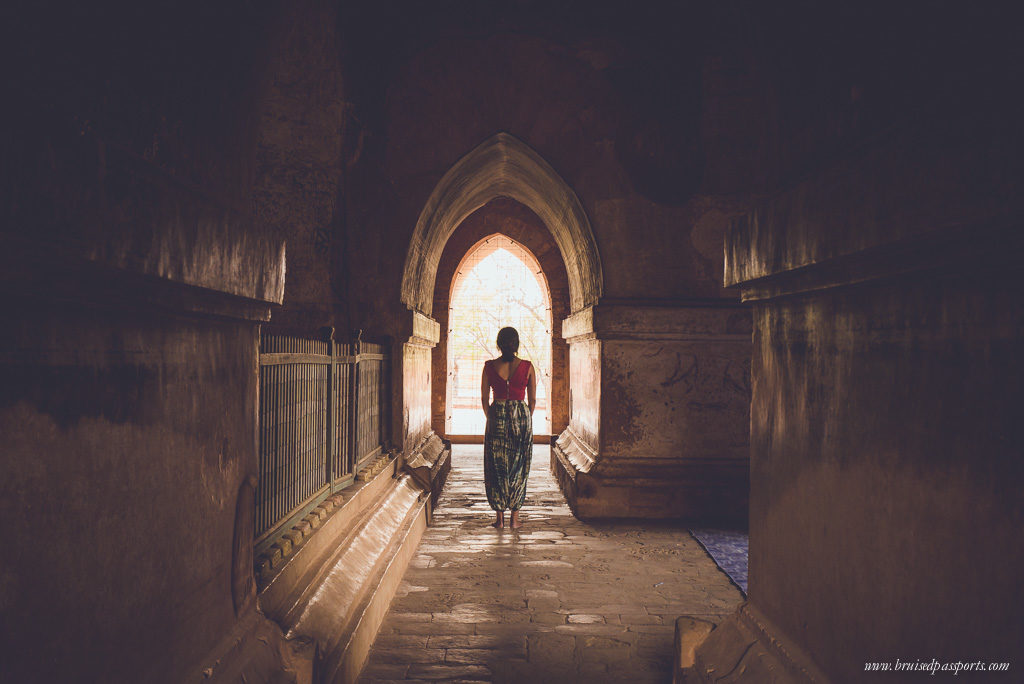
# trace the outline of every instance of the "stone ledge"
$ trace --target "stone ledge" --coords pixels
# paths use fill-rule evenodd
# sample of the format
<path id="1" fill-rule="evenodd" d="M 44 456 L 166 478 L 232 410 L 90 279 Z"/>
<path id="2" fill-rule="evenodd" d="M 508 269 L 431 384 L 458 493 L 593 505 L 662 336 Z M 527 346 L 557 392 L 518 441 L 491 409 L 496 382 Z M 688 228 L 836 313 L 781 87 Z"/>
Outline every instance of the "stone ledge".
<path id="1" fill-rule="evenodd" d="M 685 671 L 694 665 L 696 648 L 701 645 L 715 628 L 716 624 L 707 620 L 690 616 L 680 616 L 675 623 L 674 646 L 673 684 L 687 684 L 687 675 Z"/>
<path id="2" fill-rule="evenodd" d="M 344 684 L 356 681 L 368 657 L 395 595 L 409 565 L 418 548 L 431 516 L 432 505 L 429 498 L 421 496 L 421 500 L 410 512 L 402 528 L 392 537 L 390 549 L 378 559 L 379 572 L 371 580 L 366 588 L 363 600 L 358 604 L 349 620 L 349 626 L 332 650 L 327 651 L 319 662 L 322 680 Z"/>
<path id="3" fill-rule="evenodd" d="M 395 458 L 395 454 L 391 452 L 382 454 L 371 463 L 365 466 L 356 473 L 355 480 L 358 482 L 365 482 L 375 477 L 386 468 Z"/>
<path id="4" fill-rule="evenodd" d="M 575 480 L 577 472 L 589 473 L 597 459 L 597 452 L 573 430 L 570 425 L 560 435 L 552 437 L 552 457 L 563 461 L 568 476 Z"/>
<path id="5" fill-rule="evenodd" d="M 427 491 L 408 475 L 400 475 L 395 454 L 388 454 L 366 468 L 367 477 L 346 490 L 339 505 L 319 506 L 293 529 L 290 540 L 274 546 L 268 554 L 276 563 L 258 597 L 262 611 L 285 631 L 288 644 L 305 645 L 302 656 L 315 658 L 316 681 L 354 682 L 360 670 L 410 559 L 414 554 L 432 509 Z M 284 549 L 300 536 L 303 542 L 286 555 Z"/>
<path id="6" fill-rule="evenodd" d="M 62 296 L 81 297 L 80 284 L 92 290 L 92 283 L 69 277 L 62 266 L 92 266 L 106 272 L 187 286 L 195 291 L 223 295 L 245 305 L 237 315 L 247 317 L 268 311 L 269 306 L 283 302 L 285 277 L 285 240 L 253 217 L 242 197 L 212 193 L 188 182 L 124 146 L 114 144 L 96 132 L 67 121 L 57 123 L 44 138 L 31 135 L 18 138 L 5 156 L 27 173 L 9 177 L 13 186 L 2 201 L 8 225 L 22 227 L 3 236 L 5 244 L 15 233 L 23 248 L 12 251 L 6 243 L 0 254 L 41 254 L 46 271 L 32 272 L 45 287 L 50 280 Z M 39 168 L 39 160 L 45 160 L 45 183 L 27 170 Z M 136 296 L 129 290 L 110 289 L 115 298 Z M 74 220 L 74 233 L 69 231 L 69 220 Z M 237 306 L 228 304 L 229 316 Z"/>
<path id="7" fill-rule="evenodd" d="M 29 239 L 0 234 L 0 291 L 18 301 L 35 302 L 67 302 L 118 307 L 150 313 L 157 311 L 250 322 L 267 322 L 277 302 L 256 299 L 138 271 L 87 258 L 62 250 L 51 251 L 52 245 L 41 245 Z M 41 352 L 28 349 L 28 360 Z"/>
<path id="8" fill-rule="evenodd" d="M 409 475 L 403 475 L 391 482 L 385 493 L 337 547 L 283 620 L 288 636 L 312 639 L 317 644 L 319 655 L 316 665 L 320 680 L 338 683 L 355 682 L 404 572 L 417 547 L 429 514 L 429 496 Z"/>
<path id="9" fill-rule="evenodd" d="M 334 513 L 342 508 L 346 500 L 355 497 L 357 491 L 349 489 L 331 496 L 327 498 L 311 510 L 305 517 L 300 520 L 266 551 L 259 555 L 255 562 L 258 586 L 260 590 L 266 587 L 289 558 L 296 553 L 313 533 L 320 529 Z M 396 456 L 390 452 L 382 455 L 358 471 L 355 477 L 356 482 L 363 483 L 372 480 L 387 468 L 394 465 Z"/>
<path id="10" fill-rule="evenodd" d="M 767 682 L 782 684 L 822 684 L 830 681 L 811 659 L 775 627 L 748 602 L 743 604 L 717 627 L 698 617 L 684 616 L 676 620 L 676 666 L 673 680 L 673 684 L 703 684 L 719 681 L 726 675 L 730 681 L 758 683 Z"/>
<path id="11" fill-rule="evenodd" d="M 1009 133 L 1008 122 L 978 110 L 979 120 L 968 122 L 936 118 L 892 128 L 883 137 L 830 161 L 824 168 L 767 199 L 757 208 L 732 220 L 726 234 L 725 285 L 742 287 L 744 300 L 753 301 L 889 278 L 914 271 L 961 267 L 970 261 L 989 269 L 1018 264 L 1022 243 L 1018 227 L 1023 209 L 1018 179 L 1013 176 L 1015 152 L 1002 142 Z"/>
<path id="12" fill-rule="evenodd" d="M 234 630 L 226 636 L 214 651 L 214 655 L 209 662 L 192 669 L 184 681 L 232 684 L 245 681 L 263 681 L 286 682 L 290 684 L 315 684 L 314 664 L 317 657 L 316 644 L 304 638 L 286 639 L 280 627 L 256 611 L 252 611 L 249 615 L 242 618 Z"/>
<path id="13" fill-rule="evenodd" d="M 750 305 L 732 299 L 668 300 L 658 301 L 623 299 L 608 299 L 571 315 L 562 322 L 561 336 L 570 342 L 594 338 L 602 340 L 640 340 L 712 342 L 719 344 L 749 344 L 752 327 Z"/>
<path id="14" fill-rule="evenodd" d="M 747 524 L 749 489 L 747 474 L 735 461 L 696 464 L 691 477 L 684 472 L 666 472 L 644 478 L 612 477 L 579 469 L 555 440 L 551 450 L 551 470 L 573 513 L 582 520 L 628 518 L 659 519 L 676 519 L 699 523 Z"/>
<path id="15" fill-rule="evenodd" d="M 396 471 L 396 460 L 389 453 L 367 468 L 365 472 L 375 471 L 373 475 L 326 499 L 290 529 L 283 538 L 290 542 L 291 548 L 286 551 L 286 544 L 276 543 L 256 560 L 257 583 L 262 609 L 273 618 L 281 618 L 287 611 L 286 603 L 298 600 L 296 595 L 315 574 L 315 570 L 337 543 L 358 521 L 369 505 L 383 493 Z"/>
<path id="16" fill-rule="evenodd" d="M 447 440 L 443 440 L 435 433 L 431 432 L 412 452 L 410 456 L 405 459 L 405 468 L 422 487 L 431 492 L 431 505 L 436 506 L 451 469 L 451 443 Z"/>

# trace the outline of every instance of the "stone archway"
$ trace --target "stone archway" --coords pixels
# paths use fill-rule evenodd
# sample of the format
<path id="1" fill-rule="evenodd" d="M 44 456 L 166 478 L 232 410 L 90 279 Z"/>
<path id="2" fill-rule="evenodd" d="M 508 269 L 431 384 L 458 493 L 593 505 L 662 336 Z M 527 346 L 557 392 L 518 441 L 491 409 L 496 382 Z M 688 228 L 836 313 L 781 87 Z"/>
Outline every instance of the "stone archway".
<path id="1" fill-rule="evenodd" d="M 443 248 L 436 274 L 432 313 L 439 325 L 439 342 L 432 352 L 432 427 L 437 434 L 445 435 L 447 376 L 447 355 L 450 291 L 457 270 L 464 256 L 481 240 L 493 234 L 500 234 L 513 240 L 527 249 L 538 262 L 545 279 L 551 302 L 551 313 L 553 325 L 550 412 L 552 434 L 560 434 L 569 425 L 569 372 L 568 367 L 569 347 L 559 330 L 561 322 L 570 313 L 569 283 L 563 259 L 550 231 L 532 210 L 511 198 L 502 197 L 492 200 L 472 213 L 455 229 Z"/>
<path id="2" fill-rule="evenodd" d="M 433 349 L 441 340 L 440 327 L 434 317 L 435 286 L 447 243 L 466 218 L 492 200 L 506 198 L 525 206 L 535 214 L 557 248 L 557 259 L 564 268 L 568 305 L 559 316 L 552 310 L 555 335 L 554 372 L 569 385 L 560 398 L 553 388 L 552 433 L 568 423 L 559 439 L 564 448 L 579 456 L 578 461 L 593 464 L 597 446 L 596 425 L 601 392 L 591 369 L 597 361 L 598 343 L 578 334 L 579 323 L 569 324 L 571 334 L 582 340 L 575 354 L 565 346 L 564 324 L 576 314 L 586 318 L 588 308 L 596 305 L 603 292 L 603 273 L 595 240 L 586 214 L 575 192 L 540 155 L 512 135 L 502 132 L 483 142 L 458 161 L 439 181 L 419 215 L 406 257 L 400 298 L 410 311 L 409 335 L 403 345 L 398 377 L 402 377 L 400 396 L 395 399 L 401 403 L 403 449 L 407 465 L 431 473 L 440 472 L 444 446 L 432 422 L 432 394 L 437 391 L 432 365 Z M 574 391 L 575 382 L 583 383 Z"/>
<path id="3" fill-rule="evenodd" d="M 546 161 L 530 147 L 510 134 L 501 132 L 480 144 L 456 163 L 442 178 L 427 201 L 418 219 L 406 258 L 401 291 L 402 300 L 409 309 L 429 316 L 432 312 L 436 276 L 444 246 L 458 225 L 474 211 L 496 197 L 509 197 L 532 209 L 551 232 L 564 262 L 568 279 L 571 311 L 576 312 L 597 303 L 603 292 L 603 276 L 597 246 L 586 214 L 575 193 Z"/>

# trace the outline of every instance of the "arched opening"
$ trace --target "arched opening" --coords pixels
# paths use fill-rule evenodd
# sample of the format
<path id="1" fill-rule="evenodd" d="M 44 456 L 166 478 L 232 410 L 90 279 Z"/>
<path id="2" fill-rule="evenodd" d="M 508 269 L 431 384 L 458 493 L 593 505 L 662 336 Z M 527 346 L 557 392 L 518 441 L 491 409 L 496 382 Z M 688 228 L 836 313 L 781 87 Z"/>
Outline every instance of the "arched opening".
<path id="1" fill-rule="evenodd" d="M 532 362 L 537 372 L 537 402 L 533 424 L 535 435 L 551 434 L 552 308 L 550 291 L 540 263 L 528 249 L 508 236 L 495 233 L 479 241 L 464 256 L 451 283 L 448 313 L 447 342 L 447 374 L 445 412 L 445 432 L 450 436 L 483 435 L 486 420 L 480 406 L 480 370 L 486 360 L 495 356 L 494 339 L 500 327 L 511 326 L 518 330 L 520 337 L 519 356 Z"/>
<path id="2" fill-rule="evenodd" d="M 492 233 L 507 234 L 534 254 L 548 280 L 552 305 L 551 431 L 573 444 L 588 439 L 588 447 L 573 451 L 596 453 L 596 432 L 587 428 L 594 423 L 600 401 L 598 385 L 574 386 L 587 379 L 583 368 L 596 360 L 593 340 L 580 330 L 588 325 L 588 311 L 603 295 L 603 275 L 597 247 L 588 218 L 575 192 L 538 153 L 508 133 L 499 133 L 474 148 L 447 171 L 434 188 L 419 215 L 405 259 L 400 298 L 411 312 L 408 341 L 404 345 L 400 371 L 403 379 L 400 410 L 402 437 L 408 463 L 434 463 L 430 456 L 442 448 L 438 436 L 446 434 L 448 300 L 456 268 L 471 246 Z M 503 225 L 466 227 L 474 218 L 497 206 L 510 210 L 511 231 Z M 574 355 L 573 367 L 581 370 L 570 374 L 570 351 L 561 327 L 573 314 L 580 314 L 570 327 L 573 336 L 587 343 Z M 487 231 L 474 234 L 481 227 Z"/>
<path id="3" fill-rule="evenodd" d="M 550 361 L 538 361 L 547 381 L 544 388 L 548 422 L 545 428 L 551 434 L 560 434 L 569 423 L 569 397 L 568 346 L 559 333 L 560 322 L 569 314 L 570 303 L 568 278 L 563 260 L 551 233 L 535 212 L 521 203 L 508 197 L 497 197 L 476 210 L 460 223 L 447 242 L 440 258 L 435 283 L 432 308 L 440 328 L 439 341 L 432 354 L 432 430 L 456 442 L 480 442 L 482 431 L 463 432 L 449 421 L 451 386 L 453 366 L 449 351 L 452 333 L 467 326 L 467 321 L 457 323 L 449 316 L 457 305 L 453 298 L 459 287 L 458 283 L 478 261 L 482 261 L 492 249 L 503 247 L 521 255 L 529 265 L 525 268 L 535 287 L 545 292 L 550 308 L 545 341 L 551 352 Z M 461 392 L 468 395 L 469 412 L 478 412 L 482 426 L 484 416 L 479 407 L 479 365 L 464 379 L 464 363 L 459 362 L 459 382 L 466 384 Z M 481 336 L 488 353 L 473 364 L 495 356 L 494 340 L 498 327 Z M 536 423 L 534 435 L 548 434 Z"/>
<path id="4" fill-rule="evenodd" d="M 567 278 L 572 313 L 597 303 L 603 292 L 603 275 L 596 243 L 586 214 L 575 193 L 546 161 L 526 144 L 507 133 L 498 133 L 475 148 L 455 164 L 438 183 L 420 214 L 406 257 L 401 293 L 403 301 L 409 309 L 429 315 L 433 312 L 431 298 L 442 252 L 455 229 L 472 213 L 493 199 L 500 197 L 510 198 L 530 208 L 550 233 L 563 262 Z"/>

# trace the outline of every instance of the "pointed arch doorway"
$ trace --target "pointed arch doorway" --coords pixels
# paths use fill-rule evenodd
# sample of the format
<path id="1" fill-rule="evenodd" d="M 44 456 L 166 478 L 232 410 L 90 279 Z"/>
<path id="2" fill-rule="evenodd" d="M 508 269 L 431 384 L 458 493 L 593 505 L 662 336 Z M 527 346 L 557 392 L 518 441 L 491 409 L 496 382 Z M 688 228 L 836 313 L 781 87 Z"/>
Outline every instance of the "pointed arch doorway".
<path id="1" fill-rule="evenodd" d="M 480 400 L 480 370 L 486 361 L 495 356 L 494 341 L 498 330 L 509 325 L 518 331 L 520 340 L 519 356 L 533 364 L 537 383 L 537 402 L 533 418 L 533 431 L 539 435 L 551 435 L 550 382 L 552 375 L 552 330 L 551 299 L 547 281 L 538 261 L 528 249 L 508 236 L 496 232 L 477 242 L 462 259 L 452 280 L 448 314 L 445 419 L 445 433 L 450 436 L 482 436 L 485 429 L 485 419 Z"/>
<path id="2" fill-rule="evenodd" d="M 435 432 L 457 442 L 482 442 L 484 416 L 480 406 L 480 376 L 483 360 L 498 355 L 493 341 L 498 329 L 506 323 L 521 330 L 521 356 L 533 360 L 539 372 L 538 410 L 534 417 L 535 440 L 546 442 L 550 434 L 559 434 L 569 423 L 569 400 L 568 346 L 557 330 L 561 321 L 570 313 L 569 284 L 565 266 L 556 243 L 542 220 L 528 207 L 510 198 L 499 196 L 473 212 L 456 228 L 440 256 L 432 307 L 440 328 L 440 339 L 432 358 L 432 426 Z M 465 304 L 484 301 L 494 312 L 479 314 Z M 487 294 L 497 279 L 508 279 L 500 282 L 495 298 Z M 527 311 L 518 303 L 534 301 Z"/>
<path id="3" fill-rule="evenodd" d="M 458 264 L 476 242 L 492 233 L 507 235 L 533 253 L 550 285 L 552 315 L 551 432 L 576 444 L 586 440 L 587 447 L 579 449 L 581 461 L 594 462 L 589 454 L 596 453 L 600 396 L 593 369 L 599 344 L 581 330 L 587 325 L 588 313 L 603 293 L 603 275 L 597 247 L 587 215 L 574 191 L 536 151 L 504 131 L 486 140 L 457 161 L 438 182 L 419 215 L 406 256 L 400 297 L 410 311 L 410 336 L 403 348 L 401 395 L 396 400 L 401 403 L 402 438 L 408 462 L 428 461 L 438 447 L 437 435 L 447 435 L 446 422 L 448 308 L 451 284 Z M 473 235 L 471 218 L 502 206 L 513 207 L 512 218 L 495 216 L 496 223 Z M 572 374 L 569 369 L 570 346 L 562 335 L 562 324 L 570 319 L 573 339 Z M 430 357 L 429 372 L 421 372 L 425 354 Z M 570 394 L 570 384 L 583 383 Z"/>

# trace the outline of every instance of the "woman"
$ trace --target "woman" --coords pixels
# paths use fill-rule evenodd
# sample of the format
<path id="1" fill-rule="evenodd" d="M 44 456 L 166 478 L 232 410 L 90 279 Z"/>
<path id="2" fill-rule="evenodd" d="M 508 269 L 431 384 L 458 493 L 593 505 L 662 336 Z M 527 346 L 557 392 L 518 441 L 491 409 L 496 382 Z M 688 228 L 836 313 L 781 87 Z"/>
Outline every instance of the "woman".
<path id="1" fill-rule="evenodd" d="M 536 403 L 536 375 L 532 364 L 515 356 L 519 346 L 519 335 L 513 327 L 505 327 L 499 331 L 496 342 L 502 356 L 485 362 L 481 382 L 482 407 L 487 417 L 484 445 L 485 488 L 488 502 L 497 515 L 493 527 L 504 528 L 504 510 L 511 510 L 510 526 L 514 529 L 521 527 L 518 512 L 524 500 L 532 455 L 532 416 Z M 490 394 L 493 389 L 494 401 L 490 402 Z"/>

